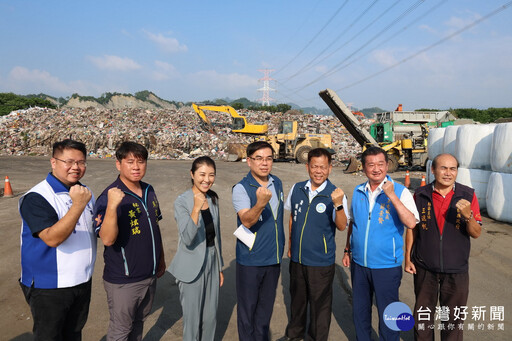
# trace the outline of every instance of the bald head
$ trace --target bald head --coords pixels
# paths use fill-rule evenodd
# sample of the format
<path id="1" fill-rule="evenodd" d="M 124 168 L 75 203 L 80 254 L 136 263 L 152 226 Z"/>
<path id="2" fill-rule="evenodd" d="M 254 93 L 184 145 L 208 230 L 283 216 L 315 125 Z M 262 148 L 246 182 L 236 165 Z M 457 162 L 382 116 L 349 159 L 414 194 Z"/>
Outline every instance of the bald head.
<path id="1" fill-rule="evenodd" d="M 441 160 L 445 161 L 450 160 L 455 161 L 457 169 L 459 167 L 459 163 L 457 159 L 452 155 L 448 153 L 444 153 L 436 156 L 432 162 L 432 168 L 435 169 L 439 162 L 439 160 Z"/>
<path id="2" fill-rule="evenodd" d="M 452 188 L 455 182 L 457 177 L 459 164 L 457 160 L 453 155 L 449 154 L 440 154 L 433 159 L 431 170 L 435 177 L 435 187 L 438 189 L 448 188 Z"/>

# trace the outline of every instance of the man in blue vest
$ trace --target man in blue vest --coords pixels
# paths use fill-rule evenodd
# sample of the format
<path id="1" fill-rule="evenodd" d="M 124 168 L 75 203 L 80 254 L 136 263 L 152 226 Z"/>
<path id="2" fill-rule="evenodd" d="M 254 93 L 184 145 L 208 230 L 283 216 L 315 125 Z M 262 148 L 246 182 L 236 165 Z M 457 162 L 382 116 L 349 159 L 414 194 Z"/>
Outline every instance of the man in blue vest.
<path id="1" fill-rule="evenodd" d="M 404 227 L 413 229 L 420 220 L 412 194 L 402 185 L 393 181 L 387 174 L 388 166 L 388 157 L 385 151 L 378 147 L 370 147 L 363 152 L 362 159 L 363 170 L 369 181 L 356 187 L 352 196 L 351 213 L 351 219 L 348 230 L 343 265 L 351 267 L 351 273 L 353 296 L 353 316 L 357 340 L 371 340 L 371 317 L 373 292 L 375 294 L 379 317 L 379 335 L 381 340 L 399 340 L 399 331 L 394 331 L 386 326 L 383 315 L 385 308 L 391 303 L 399 301 L 399 291 L 402 275 L 403 249 L 403 239 Z"/>
<path id="2" fill-rule="evenodd" d="M 332 309 L 332 287 L 335 271 L 335 233 L 336 229 L 343 231 L 347 224 L 347 217 L 344 209 L 347 205 L 347 200 L 342 189 L 338 188 L 329 181 L 328 177 L 332 170 L 331 155 L 326 149 L 316 148 L 309 152 L 306 166 L 310 179 L 296 184 L 292 187 L 286 201 L 285 208 L 291 212 L 289 223 L 289 246 L 288 255 L 291 259 L 289 271 L 290 275 L 291 315 L 286 331 L 286 340 L 328 340 Z M 307 338 L 305 337 L 307 321 L 308 303 L 310 314 Z"/>
<path id="3" fill-rule="evenodd" d="M 416 321 L 415 328 L 415 340 L 434 340 L 434 330 L 427 327 L 435 324 L 434 317 L 438 300 L 443 317 L 440 322 L 445 328 L 440 330 L 441 340 L 463 340 L 463 325 L 465 318 L 469 313 L 466 306 L 469 292 L 468 262 L 470 253 L 470 238 L 478 238 L 481 233 L 481 216 L 478 202 L 474 189 L 456 182 L 459 164 L 456 158 L 449 154 L 441 154 L 433 159 L 431 171 L 435 176 L 435 181 L 416 190 L 414 198 L 422 219 L 415 230 L 407 230 L 406 241 L 405 271 L 414 274 L 414 288 L 416 299 L 414 311 Z M 418 318 L 419 314 L 423 315 L 423 321 Z M 418 328 L 422 323 L 425 328 Z M 448 325 L 455 326 L 450 329 Z"/>
<path id="4" fill-rule="evenodd" d="M 247 245 L 238 239 L 236 249 L 237 320 L 239 339 L 243 341 L 252 340 L 269 340 L 269 327 L 275 299 L 285 241 L 283 225 L 283 206 L 284 196 L 282 184 L 278 177 L 270 174 L 272 168 L 274 151 L 271 145 L 264 141 L 257 141 L 250 144 L 247 148 L 247 164 L 250 169 L 249 173 L 237 184 L 233 187 L 232 200 L 237 216 L 237 225 L 247 228 L 254 237 L 253 245 Z"/>
<path id="5" fill-rule="evenodd" d="M 81 332 L 87 320 L 91 295 L 91 282 L 96 256 L 96 240 L 93 228 L 93 216 L 94 198 L 90 190 L 79 182 L 86 172 L 86 148 L 83 143 L 69 139 L 54 143 L 51 161 L 52 171 L 46 178 L 20 198 L 19 209 L 22 219 L 21 254 L 21 273 L 20 284 L 27 302 L 30 306 L 33 318 L 33 331 L 35 340 L 81 340 L 82 336 Z"/>

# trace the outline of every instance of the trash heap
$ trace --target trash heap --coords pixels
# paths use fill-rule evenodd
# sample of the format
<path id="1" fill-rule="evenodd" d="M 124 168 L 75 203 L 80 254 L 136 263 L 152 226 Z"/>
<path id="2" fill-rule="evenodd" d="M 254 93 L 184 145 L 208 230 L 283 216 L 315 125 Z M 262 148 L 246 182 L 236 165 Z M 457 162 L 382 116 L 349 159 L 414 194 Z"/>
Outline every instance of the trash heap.
<path id="1" fill-rule="evenodd" d="M 52 143 L 68 138 L 85 142 L 90 157 L 105 158 L 112 157 L 116 148 L 122 141 L 131 140 L 144 144 L 149 151 L 151 159 L 192 159 L 199 155 L 207 155 L 221 160 L 227 158 L 228 143 L 251 143 L 253 137 L 231 132 L 232 118 L 225 113 L 208 112 L 208 116 L 212 122 L 212 127 L 204 127 L 191 107 L 183 107 L 178 110 L 120 109 L 79 108 L 58 110 L 37 107 L 24 110 L 18 110 L 0 118 L 0 155 L 50 155 Z M 336 152 L 334 156 L 335 163 L 345 160 L 361 151 L 361 147 L 335 116 L 326 116 L 291 113 L 272 113 L 256 111 L 241 111 L 250 123 L 261 124 L 266 123 L 269 127 L 269 134 L 276 134 L 281 120 L 298 120 L 300 133 L 310 133 L 331 134 L 333 147 Z M 368 126 L 372 120 L 366 121 Z"/>

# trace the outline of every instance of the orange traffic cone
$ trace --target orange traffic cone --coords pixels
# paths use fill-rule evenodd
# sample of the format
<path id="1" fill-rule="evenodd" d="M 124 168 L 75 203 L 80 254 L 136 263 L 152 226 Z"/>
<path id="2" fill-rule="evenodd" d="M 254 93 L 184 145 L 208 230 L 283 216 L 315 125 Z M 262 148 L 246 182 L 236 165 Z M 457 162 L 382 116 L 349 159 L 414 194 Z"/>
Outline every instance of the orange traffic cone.
<path id="1" fill-rule="evenodd" d="M 7 197 L 14 197 L 12 189 L 8 176 L 6 176 L 5 179 L 4 195 L 2 196 Z"/>
<path id="2" fill-rule="evenodd" d="M 420 186 L 425 186 L 426 184 L 425 174 L 424 176 L 423 174 Z"/>
<path id="3" fill-rule="evenodd" d="M 408 169 L 406 172 L 404 183 L 405 187 L 408 188 L 410 187 L 410 183 L 411 183 L 410 179 L 410 175 Z"/>

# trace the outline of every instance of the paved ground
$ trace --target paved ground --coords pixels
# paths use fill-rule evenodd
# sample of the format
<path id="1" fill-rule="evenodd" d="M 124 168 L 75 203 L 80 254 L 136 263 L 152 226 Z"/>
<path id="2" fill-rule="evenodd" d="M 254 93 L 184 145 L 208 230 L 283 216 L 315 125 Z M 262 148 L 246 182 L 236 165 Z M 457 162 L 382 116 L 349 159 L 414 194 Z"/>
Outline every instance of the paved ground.
<path id="1" fill-rule="evenodd" d="M 484 319 L 479 321 L 472 320 L 475 331 L 465 331 L 466 340 L 512 340 L 512 325 L 509 318 L 512 307 L 511 285 L 512 281 L 512 226 L 484 217 L 484 230 L 480 238 L 473 241 L 470 263 L 470 291 L 469 306 L 483 306 L 486 310 Z M 1 340 L 32 340 L 32 322 L 29 308 L 24 300 L 17 282 L 20 273 L 19 256 L 19 240 L 20 220 L 17 210 L 17 197 L 45 177 L 50 168 L 48 158 L 32 157 L 0 157 L 0 177 L 9 176 L 16 198 L 0 198 L 0 220 L 3 224 L 0 242 L 0 305 L 2 312 L 0 323 Z M 218 162 L 217 180 L 214 188 L 220 197 L 225 283 L 221 289 L 216 340 L 237 340 L 235 278 L 235 238 L 232 234 L 236 225 L 235 213 L 231 204 L 230 188 L 248 171 L 245 163 L 232 163 Z M 173 202 L 178 195 L 189 187 L 189 170 L 192 162 L 159 160 L 149 162 L 148 174 L 145 179 L 155 187 L 164 217 L 161 226 L 168 265 L 176 251 L 177 231 L 173 215 Z M 177 287 L 172 276 L 167 272 L 158 282 L 157 293 L 153 310 L 145 325 L 145 340 L 180 340 L 182 333 L 182 320 Z M 338 252 L 336 277 L 334 287 L 334 307 L 329 340 L 355 340 L 355 335 L 351 315 L 351 289 L 349 272 L 341 266 L 342 252 Z M 108 310 L 101 278 L 103 267 L 101 240 L 93 281 L 93 294 L 88 321 L 83 332 L 83 340 L 101 340 L 105 338 L 108 322 Z M 283 336 L 289 314 L 289 283 L 288 268 L 289 260 L 284 258 L 271 327 L 272 340 L 277 340 Z M 96 196 L 113 180 L 117 173 L 112 160 L 89 160 L 87 172 L 83 180 L 93 191 Z M 307 178 L 304 166 L 291 163 L 275 163 L 273 172 L 283 180 L 286 193 L 293 183 Z M 335 168 L 330 178 L 338 186 L 344 189 L 350 196 L 356 184 L 364 181 L 363 175 L 344 175 L 340 168 Z M 401 300 L 412 308 L 414 301 L 411 275 L 404 273 L 400 292 Z M 505 321 L 491 321 L 490 306 L 500 306 L 504 308 Z M 339 251 L 345 246 L 346 232 L 340 232 L 336 238 Z M 412 189 L 419 185 L 421 173 L 412 172 Z M 394 180 L 404 182 L 404 172 L 393 173 Z M 411 332 L 401 334 L 404 340 L 412 340 Z M 377 328 L 375 308 L 373 328 Z M 505 330 L 497 330 L 501 322 Z"/>

